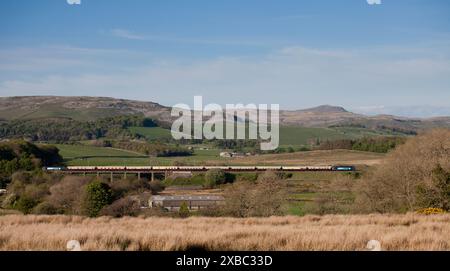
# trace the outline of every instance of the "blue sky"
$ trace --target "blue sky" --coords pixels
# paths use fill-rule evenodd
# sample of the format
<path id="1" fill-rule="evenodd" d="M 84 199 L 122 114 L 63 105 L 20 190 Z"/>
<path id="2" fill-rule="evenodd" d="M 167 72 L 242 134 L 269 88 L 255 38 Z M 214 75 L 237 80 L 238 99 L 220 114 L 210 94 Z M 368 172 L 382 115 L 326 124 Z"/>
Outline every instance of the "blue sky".
<path id="1" fill-rule="evenodd" d="M 413 116 L 450 115 L 450 0 L 384 0 L 378 5 L 369 5 L 366 0 L 216 1 L 126 0 L 81 0 L 81 5 L 69 5 L 66 0 L 1 0 L 0 5 L 0 96 L 27 95 L 77 95 L 106 96 L 153 101 L 168 105 L 179 103 L 193 103 L 193 95 L 203 95 L 206 102 L 224 103 L 279 103 L 282 108 L 295 109 L 325 104 L 341 105 L 358 112 L 369 113 L 399 113 Z"/>

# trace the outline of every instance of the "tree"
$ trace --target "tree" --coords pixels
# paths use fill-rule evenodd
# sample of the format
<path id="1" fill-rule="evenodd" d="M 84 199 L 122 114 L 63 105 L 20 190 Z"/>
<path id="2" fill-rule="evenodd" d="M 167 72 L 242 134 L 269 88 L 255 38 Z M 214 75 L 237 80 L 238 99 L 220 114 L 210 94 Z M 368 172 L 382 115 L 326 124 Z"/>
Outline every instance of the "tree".
<path id="1" fill-rule="evenodd" d="M 62 180 L 50 187 L 50 195 L 46 200 L 61 211 L 66 214 L 82 214 L 84 210 L 82 204 L 83 196 L 86 185 L 90 182 L 90 178 L 71 176 L 65 176 Z"/>
<path id="2" fill-rule="evenodd" d="M 165 188 L 161 181 L 159 180 L 152 180 L 150 183 L 150 188 L 153 195 L 154 193 L 154 195 L 164 190 Z"/>
<path id="3" fill-rule="evenodd" d="M 179 210 L 178 213 L 180 217 L 185 218 L 189 216 L 190 212 L 188 206 L 186 202 L 183 202 L 181 205 Z"/>
<path id="4" fill-rule="evenodd" d="M 449 212 L 450 208 L 450 172 L 445 171 L 439 164 L 432 172 L 431 182 L 422 184 L 418 187 L 419 199 L 419 205 L 424 208 L 440 208 Z"/>
<path id="5" fill-rule="evenodd" d="M 207 171 L 205 175 L 205 181 L 204 186 L 207 188 L 213 188 L 217 185 L 225 183 L 226 179 L 226 176 L 224 171 L 220 169 L 211 169 Z"/>
<path id="6" fill-rule="evenodd" d="M 226 216 L 241 217 L 264 217 L 276 215 L 283 215 L 287 190 L 286 188 L 286 184 L 275 172 L 268 172 L 265 174 L 261 175 L 255 183 L 249 182 L 237 182 L 227 189 L 225 193 L 225 204 L 219 208 L 219 212 Z"/>
<path id="7" fill-rule="evenodd" d="M 86 186 L 85 193 L 84 202 L 84 208 L 85 214 L 91 217 L 95 217 L 99 214 L 103 207 L 111 203 L 112 199 L 112 193 L 111 189 L 108 184 L 98 181 L 94 181 Z"/>
<path id="8" fill-rule="evenodd" d="M 102 215 L 116 217 L 130 216 L 134 216 L 138 214 L 139 210 L 139 203 L 135 200 L 130 197 L 125 197 L 127 198 L 122 198 L 113 202 L 111 205 L 106 206 L 101 210 L 100 214 Z"/>
<path id="9" fill-rule="evenodd" d="M 28 214 L 32 212 L 31 211 L 38 203 L 36 200 L 30 197 L 26 196 L 23 196 L 19 198 L 15 205 L 16 209 L 24 213 L 24 214 Z"/>
<path id="10" fill-rule="evenodd" d="M 44 201 L 45 202 L 42 202 L 35 207 L 33 209 L 33 214 L 37 214 L 54 215 L 60 213 L 60 209 L 59 211 L 55 206 L 48 202 Z"/>
<path id="11" fill-rule="evenodd" d="M 405 144 L 398 146 L 395 150 L 391 151 L 383 161 L 369 176 L 362 179 L 359 185 L 356 202 L 361 210 L 371 212 L 402 212 L 413 211 L 418 208 L 428 207 L 430 206 L 423 206 L 424 202 L 423 196 L 430 193 L 420 193 L 421 187 L 428 187 L 434 190 L 440 190 L 437 186 L 443 186 L 444 179 L 436 170 L 437 165 L 446 171 L 450 171 L 450 129 L 435 129 L 408 140 Z"/>

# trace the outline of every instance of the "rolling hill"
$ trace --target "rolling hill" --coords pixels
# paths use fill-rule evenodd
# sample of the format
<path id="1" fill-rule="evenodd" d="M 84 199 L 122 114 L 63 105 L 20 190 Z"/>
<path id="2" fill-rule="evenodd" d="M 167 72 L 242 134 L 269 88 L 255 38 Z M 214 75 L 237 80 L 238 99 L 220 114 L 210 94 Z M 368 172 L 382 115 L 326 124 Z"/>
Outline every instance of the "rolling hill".
<path id="1" fill-rule="evenodd" d="M 27 97 L 0 97 L 0 121 L 52 118 L 67 118 L 81 121 L 85 121 L 119 115 L 140 114 L 164 122 L 171 122 L 170 112 L 171 108 L 157 103 L 104 97 L 70 97 L 48 96 L 29 96 Z M 439 127 L 450 127 L 450 117 L 444 117 L 425 119 L 416 119 L 387 115 L 367 116 L 350 112 L 341 107 L 324 105 L 313 108 L 298 110 L 280 110 L 280 122 L 282 126 L 297 126 L 313 128 L 333 128 L 346 127 L 393 133 L 412 134 L 423 129 Z"/>
<path id="2" fill-rule="evenodd" d="M 158 119 L 167 120 L 170 116 L 170 108 L 151 102 L 136 101 L 103 97 L 71 97 L 49 96 L 25 96 L 23 97 L 0 97 L 0 119 L 7 120 L 51 118 L 68 118 L 80 121 L 85 121 L 120 115 L 141 114 Z"/>

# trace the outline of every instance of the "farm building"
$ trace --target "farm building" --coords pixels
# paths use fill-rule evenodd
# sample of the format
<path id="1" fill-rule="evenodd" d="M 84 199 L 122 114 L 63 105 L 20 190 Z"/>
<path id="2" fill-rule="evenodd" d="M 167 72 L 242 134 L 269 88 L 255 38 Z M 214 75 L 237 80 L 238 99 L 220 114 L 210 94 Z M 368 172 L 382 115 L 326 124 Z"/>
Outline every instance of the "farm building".
<path id="1" fill-rule="evenodd" d="M 218 155 L 220 155 L 220 157 L 231 158 L 232 156 L 233 155 L 229 152 L 222 152 Z"/>
<path id="2" fill-rule="evenodd" d="M 233 152 L 222 152 L 218 155 L 220 155 L 220 157 L 231 158 L 236 158 L 249 156 L 253 155 L 251 153 L 247 153 Z"/>
<path id="3" fill-rule="evenodd" d="M 222 196 L 216 195 L 170 195 L 172 196 L 166 195 L 155 195 L 150 198 L 149 203 L 150 207 L 154 208 L 155 207 L 162 207 L 167 209 L 170 211 L 178 211 L 180 207 L 185 202 L 190 210 L 194 210 L 211 207 L 219 204 L 223 203 L 224 199 Z"/>

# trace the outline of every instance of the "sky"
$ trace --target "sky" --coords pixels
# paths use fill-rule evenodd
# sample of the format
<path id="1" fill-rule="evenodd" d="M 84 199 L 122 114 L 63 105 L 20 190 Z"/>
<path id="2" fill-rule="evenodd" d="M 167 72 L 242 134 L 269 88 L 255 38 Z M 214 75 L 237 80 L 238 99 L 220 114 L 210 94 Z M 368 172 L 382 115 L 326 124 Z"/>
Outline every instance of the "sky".
<path id="1" fill-rule="evenodd" d="M 1 0 L 0 5 L 0 96 L 56 95 L 71 96 L 104 96 L 157 102 L 169 106 L 180 103 L 193 104 L 194 95 L 202 95 L 205 103 L 250 103 L 279 104 L 282 109 L 299 109 L 325 104 L 342 106 L 355 112 L 369 114 L 396 114 L 415 117 L 450 115 L 450 0 L 231 0 L 223 1 L 192 0 Z"/>

